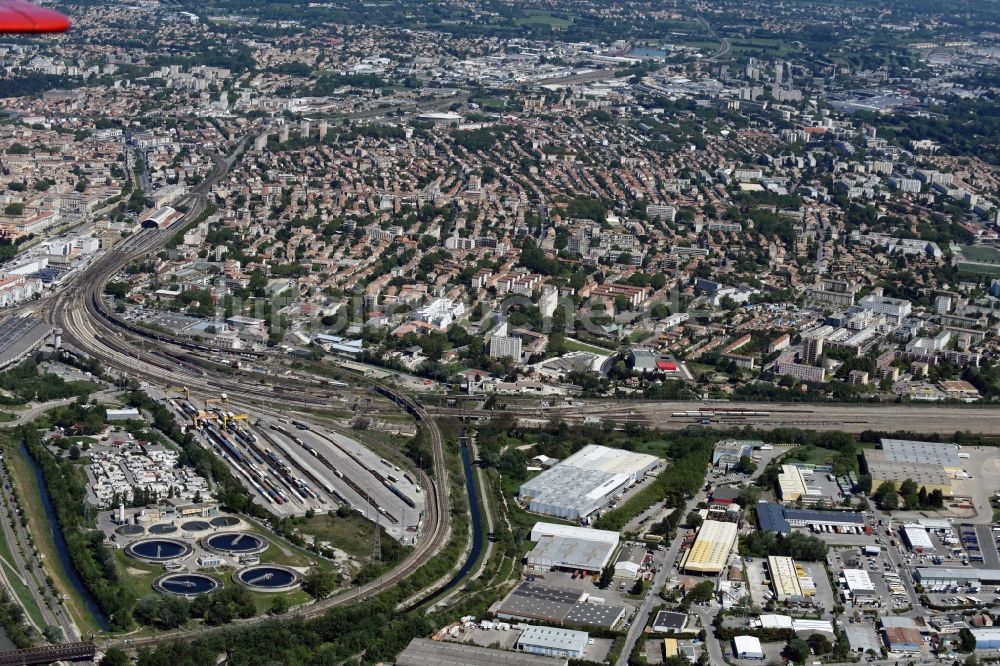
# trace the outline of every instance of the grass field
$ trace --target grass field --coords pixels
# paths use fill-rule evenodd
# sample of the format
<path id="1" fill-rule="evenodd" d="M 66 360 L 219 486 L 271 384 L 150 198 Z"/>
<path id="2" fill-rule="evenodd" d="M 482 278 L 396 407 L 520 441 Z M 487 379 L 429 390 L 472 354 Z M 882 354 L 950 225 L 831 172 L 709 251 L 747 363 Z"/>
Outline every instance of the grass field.
<path id="1" fill-rule="evenodd" d="M 564 343 L 568 351 L 583 351 L 601 355 L 608 355 L 614 353 L 612 350 L 605 349 L 579 341 L 574 339 L 566 338 Z"/>
<path id="2" fill-rule="evenodd" d="M 518 26 L 541 25 L 547 25 L 554 29 L 564 29 L 572 24 L 572 19 L 568 19 L 557 16 L 545 11 L 528 11 L 524 17 L 518 18 L 515 22 Z"/>
<path id="3" fill-rule="evenodd" d="M 300 531 L 314 536 L 319 540 L 328 541 L 335 547 L 357 558 L 366 559 L 370 557 L 373 549 L 374 524 L 352 511 L 349 516 L 342 518 L 335 515 L 325 514 L 317 514 L 298 525 Z"/>
<path id="4" fill-rule="evenodd" d="M 783 40 L 773 39 L 736 39 L 731 42 L 733 52 L 762 51 L 777 56 L 788 56 L 799 52 L 800 51 Z"/>
<path id="5" fill-rule="evenodd" d="M 10 584 L 20 603 L 33 623 L 38 627 L 44 629 L 45 623 L 40 609 L 26 584 L 19 578 L 27 573 L 16 570 L 12 551 L 12 545 L 7 543 L 4 532 L 0 531 L 0 556 L 5 578 Z M 32 580 L 29 575 L 28 582 Z"/>
<path id="6" fill-rule="evenodd" d="M 961 250 L 962 256 L 969 261 L 1000 264 L 1000 250 L 995 248 L 986 246 L 973 245 L 971 246 L 963 246 Z"/>

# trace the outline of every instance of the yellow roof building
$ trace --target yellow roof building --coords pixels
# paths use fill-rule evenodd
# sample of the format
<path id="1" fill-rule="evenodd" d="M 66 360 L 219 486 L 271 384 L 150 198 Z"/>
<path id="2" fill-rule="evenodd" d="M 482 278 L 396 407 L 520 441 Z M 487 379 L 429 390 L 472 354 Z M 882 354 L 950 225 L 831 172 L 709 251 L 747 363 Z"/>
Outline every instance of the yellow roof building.
<path id="1" fill-rule="evenodd" d="M 725 567 L 736 540 L 737 534 L 737 527 L 736 523 L 707 520 L 703 524 L 692 547 L 689 552 L 685 562 L 684 569 L 688 571 L 704 573 L 720 573 Z"/>

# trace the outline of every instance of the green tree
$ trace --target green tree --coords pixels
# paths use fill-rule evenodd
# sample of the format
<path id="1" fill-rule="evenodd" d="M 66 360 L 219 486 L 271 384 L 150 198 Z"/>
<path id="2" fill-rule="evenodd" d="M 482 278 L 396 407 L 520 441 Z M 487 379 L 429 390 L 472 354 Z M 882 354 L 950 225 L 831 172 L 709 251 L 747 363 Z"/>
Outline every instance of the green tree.
<path id="1" fill-rule="evenodd" d="M 111 647 L 106 651 L 104 656 L 100 662 L 100 666 L 131 666 L 131 661 L 127 654 L 124 651 L 117 647 Z"/>
<path id="2" fill-rule="evenodd" d="M 881 509 L 893 510 L 898 508 L 898 495 L 896 483 L 890 480 L 888 481 L 883 481 L 874 492 L 873 498 Z"/>
<path id="3" fill-rule="evenodd" d="M 805 640 L 815 655 L 823 655 L 829 653 L 833 650 L 833 644 L 824 634 L 814 633 Z"/>
<path id="4" fill-rule="evenodd" d="M 976 649 L 976 638 L 968 628 L 962 627 L 959 632 L 959 636 L 957 648 L 959 652 L 968 653 Z"/>
<path id="5" fill-rule="evenodd" d="M 796 637 L 788 643 L 784 654 L 793 662 L 799 664 L 804 664 L 811 654 L 809 644 L 805 641 Z"/>
<path id="6" fill-rule="evenodd" d="M 745 455 L 740 457 L 734 469 L 736 472 L 744 474 L 751 474 L 756 471 L 758 464 L 750 457 Z"/>
<path id="7" fill-rule="evenodd" d="M 607 589 L 612 584 L 615 570 L 613 565 L 609 564 L 603 568 L 597 585 L 602 589 Z"/>
<path id="8" fill-rule="evenodd" d="M 313 568 L 304 576 L 301 585 L 302 589 L 316 599 L 322 599 L 330 595 L 336 588 L 336 581 L 332 572 L 324 569 L 317 568 Z"/>
<path id="9" fill-rule="evenodd" d="M 711 580 L 707 580 L 698 583 L 685 597 L 685 601 L 692 603 L 705 603 L 709 601 L 714 597 L 715 585 Z"/>

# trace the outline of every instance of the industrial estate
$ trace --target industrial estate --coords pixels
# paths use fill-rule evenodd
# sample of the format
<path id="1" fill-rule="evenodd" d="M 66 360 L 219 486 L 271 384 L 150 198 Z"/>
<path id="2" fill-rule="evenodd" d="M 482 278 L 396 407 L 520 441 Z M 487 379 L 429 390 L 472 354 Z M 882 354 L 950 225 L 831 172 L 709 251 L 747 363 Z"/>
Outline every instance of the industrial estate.
<path id="1" fill-rule="evenodd" d="M 972 666 L 1000 661 L 1000 16 L 995 2 L 720 0 L 493 2 L 64 1 L 68 32 L 3 35 L 0 52 L 0 665 L 75 662 L 114 666 L 397 664 L 401 666 L 875 664 Z M 0 19 L 41 10 L 21 0 L 0 0 Z"/>

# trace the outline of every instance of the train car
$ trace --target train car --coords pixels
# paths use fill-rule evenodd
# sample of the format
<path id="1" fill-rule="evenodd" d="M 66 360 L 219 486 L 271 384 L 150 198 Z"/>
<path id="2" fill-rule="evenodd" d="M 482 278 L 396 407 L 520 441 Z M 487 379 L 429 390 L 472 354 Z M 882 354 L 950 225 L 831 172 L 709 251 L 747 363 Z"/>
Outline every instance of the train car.
<path id="1" fill-rule="evenodd" d="M 399 489 L 394 483 L 388 486 L 390 491 L 402 500 L 405 504 L 411 508 L 416 508 L 415 502 Z"/>
<path id="2" fill-rule="evenodd" d="M 307 431 L 311 430 L 310 426 L 302 421 L 292 420 L 291 423 L 293 426 L 300 430 Z"/>

